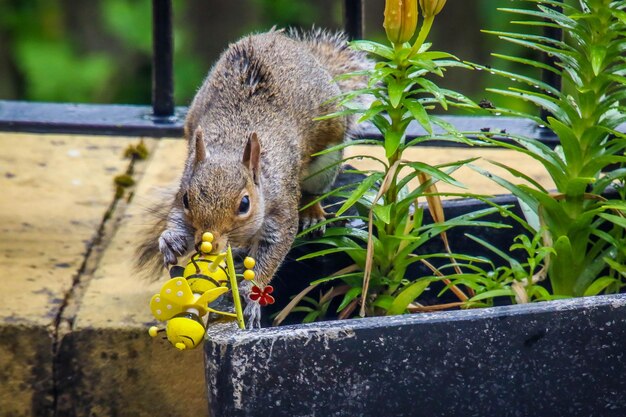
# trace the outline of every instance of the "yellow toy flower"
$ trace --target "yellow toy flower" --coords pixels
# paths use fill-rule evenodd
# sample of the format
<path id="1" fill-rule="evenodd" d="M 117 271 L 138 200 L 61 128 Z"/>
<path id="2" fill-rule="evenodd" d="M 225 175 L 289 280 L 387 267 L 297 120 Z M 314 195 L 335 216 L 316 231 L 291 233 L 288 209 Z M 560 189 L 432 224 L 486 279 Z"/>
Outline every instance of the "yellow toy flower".
<path id="1" fill-rule="evenodd" d="M 252 280 L 255 278 L 255 274 L 254 271 L 247 269 L 249 270 L 245 270 L 243 274 L 244 279 L 248 281 Z"/>
<path id="2" fill-rule="evenodd" d="M 245 268 L 250 269 L 254 268 L 255 264 L 256 266 L 256 261 L 251 257 L 246 257 L 243 262 L 245 267 Z"/>
<path id="3" fill-rule="evenodd" d="M 214 235 L 213 234 L 209 232 L 205 232 L 202 236 L 202 242 L 200 246 L 200 251 L 204 254 L 209 254 L 212 250 L 213 248 L 212 243 L 214 239 Z"/>
<path id="4" fill-rule="evenodd" d="M 168 320 L 180 313 L 193 309 L 197 310 L 196 314 L 203 316 L 207 313 L 209 304 L 216 300 L 220 296 L 229 291 L 229 287 L 215 287 L 200 294 L 194 294 L 187 280 L 183 278 L 174 278 L 167 281 L 162 287 L 160 293 L 153 296 L 150 303 L 150 308 L 153 315 L 157 320 L 164 321 Z"/>
<path id="5" fill-rule="evenodd" d="M 191 257 L 186 267 L 178 266 L 173 266 L 170 270 L 171 279 L 164 283 L 159 293 L 154 295 L 150 302 L 150 308 L 153 315 L 157 320 L 166 322 L 166 329 L 160 329 L 155 326 L 150 327 L 148 332 L 151 337 L 156 337 L 159 332 L 166 332 L 167 338 L 173 346 L 180 350 L 191 349 L 196 347 L 201 343 L 206 331 L 204 318 L 209 312 L 235 318 L 240 328 L 245 328 L 241 303 L 239 298 L 238 285 L 230 245 L 225 253 L 209 255 L 211 242 L 214 238 L 212 234 L 207 232 L 202 235 L 202 242 L 199 246 L 199 251 Z M 220 311 L 208 306 L 227 291 L 232 291 L 235 312 Z M 247 269 L 244 273 L 244 277 L 249 280 L 254 278 L 253 268 L 256 262 L 253 258 L 247 256 L 244 260 L 244 265 Z"/>
<path id="6" fill-rule="evenodd" d="M 228 281 L 228 277 L 225 271 L 226 266 L 224 261 L 225 255 L 194 255 L 184 270 L 182 276 L 188 280 L 193 292 L 198 293 L 202 293 L 213 288 L 226 285 Z"/>

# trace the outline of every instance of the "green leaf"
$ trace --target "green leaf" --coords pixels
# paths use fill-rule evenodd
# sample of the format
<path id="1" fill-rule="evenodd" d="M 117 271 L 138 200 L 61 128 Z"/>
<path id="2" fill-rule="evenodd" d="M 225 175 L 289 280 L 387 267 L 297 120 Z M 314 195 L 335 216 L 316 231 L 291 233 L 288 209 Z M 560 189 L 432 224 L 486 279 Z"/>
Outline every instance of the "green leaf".
<path id="1" fill-rule="evenodd" d="M 392 61 L 394 57 L 394 52 L 390 47 L 375 42 L 364 40 L 356 40 L 351 42 L 350 41 L 350 46 L 354 49 L 362 51 L 382 57 L 390 61 Z"/>
<path id="2" fill-rule="evenodd" d="M 361 272 L 357 272 L 339 275 L 324 277 L 326 278 L 321 278 L 310 283 L 310 285 L 318 285 L 322 283 L 328 282 L 340 279 L 341 280 L 348 281 L 352 281 L 352 279 L 362 279 L 363 275 L 363 274 L 362 270 Z"/>
<path id="3" fill-rule="evenodd" d="M 404 132 L 393 130 L 388 130 L 385 134 L 385 139 L 384 144 L 385 152 L 387 159 L 391 158 L 400 146 L 403 140 L 404 136 Z"/>
<path id="4" fill-rule="evenodd" d="M 414 99 L 410 99 L 405 101 L 405 105 L 408 109 L 415 120 L 431 135 L 433 134 L 432 126 L 428 115 L 424 107 L 419 101 Z"/>
<path id="5" fill-rule="evenodd" d="M 386 134 L 389 129 L 390 125 L 390 123 L 387 118 L 380 114 L 375 114 L 371 119 L 372 122 L 377 129 L 384 135 Z"/>
<path id="6" fill-rule="evenodd" d="M 370 175 L 363 180 L 359 185 L 350 195 L 350 196 L 339 209 L 336 214 L 338 216 L 342 215 L 343 213 L 351 207 L 367 192 L 372 189 L 373 185 L 383 177 L 383 173 L 375 172 Z"/>
<path id="7" fill-rule="evenodd" d="M 599 216 L 611 222 L 616 225 L 625 229 L 626 229 L 626 218 L 619 216 L 611 214 L 605 213 L 603 213 Z"/>
<path id="8" fill-rule="evenodd" d="M 406 288 L 397 295 L 393 302 L 387 311 L 387 315 L 394 315 L 403 314 L 406 310 L 409 304 L 422 294 L 431 283 L 431 279 L 423 278 L 406 287 Z"/>
<path id="9" fill-rule="evenodd" d="M 299 312 L 309 312 L 316 311 L 311 307 L 304 306 L 300 306 L 298 307 L 294 307 L 291 311 L 292 313 Z"/>
<path id="10" fill-rule="evenodd" d="M 331 119 L 343 116 L 356 114 L 361 112 L 361 110 L 359 109 L 347 109 L 343 110 L 331 113 L 316 117 L 312 120 L 318 121 L 327 120 L 327 119 Z"/>
<path id="11" fill-rule="evenodd" d="M 359 219 L 365 222 L 369 219 L 364 216 L 336 216 L 327 219 L 307 228 L 296 235 L 297 238 L 301 238 L 306 236 L 313 231 L 325 226 L 332 226 L 327 229 L 328 233 L 336 223 L 347 222 Z M 305 241 L 308 242 L 308 239 Z"/>
<path id="12" fill-rule="evenodd" d="M 376 299 L 372 302 L 372 306 L 381 308 L 382 309 L 386 311 L 390 308 L 392 304 L 394 299 L 391 295 L 381 294 L 376 297 Z"/>
<path id="13" fill-rule="evenodd" d="M 613 260 L 609 258 L 604 258 L 604 259 L 614 270 L 618 272 L 621 276 L 626 278 L 626 265 L 618 263 Z"/>
<path id="14" fill-rule="evenodd" d="M 426 91 L 434 96 L 436 100 L 440 103 L 444 110 L 448 109 L 447 101 L 444 94 L 441 90 L 436 84 L 429 80 L 422 78 L 418 78 L 413 81 L 418 84 Z"/>
<path id="15" fill-rule="evenodd" d="M 558 75 L 561 75 L 561 71 L 551 66 L 539 61 L 528 59 L 523 58 L 515 56 L 506 55 L 495 53 L 490 54 L 495 57 L 509 61 L 526 65 L 553 72 Z"/>
<path id="16" fill-rule="evenodd" d="M 386 205 L 378 205 L 374 206 L 373 210 L 375 215 L 378 216 L 376 217 L 385 223 L 385 224 L 389 224 L 391 220 L 391 210 L 392 206 L 393 205 L 390 204 Z"/>
<path id="17" fill-rule="evenodd" d="M 531 208 L 536 211 L 538 206 L 535 198 L 519 186 L 515 184 L 478 166 L 471 164 L 470 163 L 469 167 L 480 174 L 485 176 L 509 191 L 514 195 L 525 202 Z"/>
<path id="18" fill-rule="evenodd" d="M 367 242 L 370 237 L 369 233 L 365 230 L 359 228 L 351 227 L 342 227 L 336 226 L 327 229 L 325 235 L 319 240 L 323 240 L 327 238 L 337 237 L 341 238 L 346 237 L 353 239 L 359 240 L 363 242 Z M 382 250 L 381 244 L 379 240 L 376 236 L 371 236 L 375 246 L 375 250 L 378 251 Z"/>
<path id="19" fill-rule="evenodd" d="M 531 102 L 540 107 L 545 109 L 563 121 L 569 123 L 570 119 L 566 112 L 561 108 L 562 103 L 557 102 L 557 100 L 549 96 L 535 93 L 531 91 L 511 88 L 509 90 L 505 90 L 492 88 L 488 88 L 485 90 L 508 97 L 512 97 Z"/>
<path id="20" fill-rule="evenodd" d="M 469 238 L 484 247 L 490 250 L 505 260 L 510 264 L 513 269 L 519 270 L 523 270 L 522 265 L 513 257 L 508 254 L 508 252 L 503 251 L 493 245 L 489 243 L 484 240 L 470 234 L 464 234 Z"/>
<path id="21" fill-rule="evenodd" d="M 336 311 L 339 312 L 343 310 L 349 303 L 357 297 L 361 295 L 362 291 L 362 287 L 353 287 L 348 290 L 344 296 L 344 297 L 341 303 L 338 307 Z"/>
<path id="22" fill-rule="evenodd" d="M 311 323 L 317 319 L 321 312 L 316 310 L 309 313 L 304 317 L 303 322 L 304 323 Z"/>
<path id="23" fill-rule="evenodd" d="M 378 114 L 385 110 L 387 108 L 383 105 L 379 105 L 377 106 L 373 106 L 364 112 L 362 116 L 358 119 L 358 123 L 362 123 L 371 119 Z"/>
<path id="24" fill-rule="evenodd" d="M 456 60 L 458 60 L 459 59 L 455 56 L 449 53 L 437 51 L 430 51 L 428 52 L 423 52 L 416 55 L 415 57 L 418 58 L 426 60 L 435 60 L 439 59 L 448 58 Z"/>
<path id="25" fill-rule="evenodd" d="M 337 248 L 332 248 L 318 251 L 304 255 L 296 260 L 299 261 L 310 259 L 323 256 L 330 254 L 337 253 L 346 253 L 356 251 L 365 251 L 361 248 L 347 247 L 335 247 Z"/>
<path id="26" fill-rule="evenodd" d="M 582 161 L 583 153 L 578 139 L 571 128 L 560 121 L 552 117 L 548 117 L 547 120 L 550 128 L 556 133 L 560 140 L 567 164 L 573 171 L 577 171 L 580 169 Z"/>
<path id="27" fill-rule="evenodd" d="M 502 8 L 498 8 L 499 12 L 500 11 L 516 14 L 531 16 L 556 22 L 561 26 L 572 28 L 576 26 L 576 22 L 571 18 L 567 16 L 562 13 L 559 13 L 554 10 L 550 13 L 542 9 L 541 11 L 537 10 L 522 9 Z M 563 7 L 563 3 L 559 3 L 559 7 Z M 549 4 L 549 1 L 544 3 Z"/>
<path id="28" fill-rule="evenodd" d="M 407 162 L 406 165 L 418 171 L 424 172 L 432 177 L 432 178 L 460 188 L 466 188 L 465 185 L 455 179 L 441 170 L 424 163 L 418 162 Z"/>
<path id="29" fill-rule="evenodd" d="M 593 68 L 594 75 L 598 76 L 601 72 L 603 70 L 604 62 L 606 55 L 607 50 L 605 45 L 600 46 L 598 45 L 592 45 L 590 49 L 591 60 L 592 70 Z"/>
<path id="30" fill-rule="evenodd" d="M 358 145 L 376 145 L 380 144 L 380 141 L 375 139 L 354 139 L 325 149 L 319 152 L 312 154 L 311 157 L 315 157 L 342 150 L 348 147 Z"/>
<path id="31" fill-rule="evenodd" d="M 401 100 L 406 86 L 404 82 L 399 81 L 394 77 L 390 77 L 387 83 L 390 104 L 391 104 L 393 108 L 397 108 Z"/>
<path id="32" fill-rule="evenodd" d="M 523 199 L 517 198 L 520 208 L 525 219 L 529 227 L 533 228 L 533 231 L 538 232 L 541 228 L 541 220 L 538 213 L 536 209 L 534 209 L 526 203 Z"/>
<path id="33" fill-rule="evenodd" d="M 602 277 L 595 280 L 584 292 L 583 296 L 594 296 L 599 294 L 603 291 L 609 286 L 616 283 L 620 283 L 620 281 L 612 277 Z"/>
<path id="34" fill-rule="evenodd" d="M 560 91 L 556 89 L 548 84 L 531 77 L 524 76 L 516 73 L 495 69 L 496 68 L 478 67 L 489 71 L 493 74 L 502 76 L 511 80 L 515 82 L 522 82 L 534 87 L 550 93 L 557 96 L 560 95 Z"/>
<path id="35" fill-rule="evenodd" d="M 533 178 L 520 171 L 501 163 L 493 160 L 486 160 L 490 163 L 504 169 L 516 177 L 520 178 L 526 181 L 531 184 L 539 190 L 547 193 L 548 191 L 540 184 Z"/>
<path id="36" fill-rule="evenodd" d="M 509 288 L 505 288 L 501 289 L 491 290 L 478 294 L 467 301 L 468 303 L 472 303 L 478 301 L 488 299 L 492 299 L 496 297 L 501 297 L 505 296 L 510 297 L 514 297 L 515 295 L 514 291 Z"/>
<path id="37" fill-rule="evenodd" d="M 489 137 L 483 137 L 484 140 L 499 147 L 514 150 L 523 153 L 540 162 L 549 173 L 558 189 L 564 189 L 567 178 L 565 174 L 566 166 L 556 152 L 544 144 L 538 141 L 528 137 L 522 137 L 514 135 L 506 136 L 515 142 L 513 144 L 505 142 Z M 486 176 L 491 177 L 491 175 L 485 172 Z M 504 187 L 513 192 L 508 186 Z M 494 174 L 494 181 L 496 177 Z"/>

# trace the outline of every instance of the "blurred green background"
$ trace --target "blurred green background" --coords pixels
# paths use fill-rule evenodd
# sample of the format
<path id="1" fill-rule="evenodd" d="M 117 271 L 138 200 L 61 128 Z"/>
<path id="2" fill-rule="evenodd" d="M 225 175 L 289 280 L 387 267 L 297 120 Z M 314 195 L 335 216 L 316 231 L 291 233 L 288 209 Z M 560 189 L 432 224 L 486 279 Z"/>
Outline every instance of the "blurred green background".
<path id="1" fill-rule="evenodd" d="M 62 102 L 149 104 L 151 95 L 151 0 L 0 0 L 0 99 L 11 99 Z M 177 105 L 187 105 L 220 52 L 231 42 L 249 32 L 266 30 L 273 26 L 320 27 L 338 29 L 342 27 L 343 0 L 174 0 L 175 20 L 175 96 Z M 505 62 L 493 62 L 489 52 L 496 51 L 521 56 L 529 56 L 529 51 L 505 43 L 490 35 L 482 34 L 479 29 L 511 29 L 508 23 L 510 16 L 495 9 L 500 6 L 511 7 L 518 1 L 506 0 L 449 0 L 441 15 L 437 18 L 431 37 L 435 49 L 448 51 L 465 60 L 511 69 Z M 483 91 L 486 86 L 500 85 L 503 81 L 482 71 L 450 70 L 442 84 L 459 90 L 477 101 L 483 98 L 494 99 Z M 366 0 L 366 39 L 384 40 L 382 28 L 384 0 Z"/>

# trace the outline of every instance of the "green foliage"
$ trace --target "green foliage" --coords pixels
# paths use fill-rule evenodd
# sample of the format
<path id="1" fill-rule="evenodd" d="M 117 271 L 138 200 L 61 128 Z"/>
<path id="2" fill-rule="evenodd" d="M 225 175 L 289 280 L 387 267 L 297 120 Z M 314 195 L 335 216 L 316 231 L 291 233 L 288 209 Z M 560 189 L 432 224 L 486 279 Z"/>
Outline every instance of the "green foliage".
<path id="1" fill-rule="evenodd" d="M 562 12 L 553 9 L 562 3 L 549 0 L 524 0 L 534 6 L 528 9 L 502 9 L 523 18 L 515 22 L 526 29 L 521 33 L 502 30 L 488 32 L 519 47 L 556 57 L 556 64 L 548 65 L 533 56 L 495 54 L 503 61 L 532 68 L 537 75 L 476 65 L 471 65 L 521 86 L 489 89 L 493 93 L 546 109 L 552 114 L 545 122 L 521 106 L 495 107 L 493 113 L 525 116 L 553 130 L 562 143 L 554 150 L 536 139 L 499 132 L 506 142 L 488 133 L 477 133 L 482 143 L 521 152 L 542 164 L 558 188 L 553 193 L 521 171 L 493 162 L 526 183 L 522 186 L 477 167 L 472 167 L 518 196 L 526 217 L 526 221 L 505 208 L 492 204 L 492 208 L 446 221 L 434 185 L 437 181 L 460 186 L 449 174 L 471 160 L 436 166 L 402 160 L 402 153 L 409 144 L 435 139 L 467 142 L 466 137 L 430 113 L 435 108 L 475 109 L 475 103 L 462 95 L 442 88 L 431 79 L 453 66 L 464 66 L 453 55 L 432 51 L 420 34 L 414 47 L 409 44 L 390 46 L 368 41 L 355 41 L 352 46 L 378 58 L 374 70 L 367 72 L 368 88 L 341 96 L 345 109 L 327 117 L 360 114 L 360 121 L 370 121 L 384 136 L 385 159 L 380 161 L 381 170 L 365 172 L 365 180 L 328 193 L 345 200 L 339 211 L 339 220 L 359 219 L 368 223 L 368 232 L 352 228 L 329 229 L 324 237 L 313 241 L 333 247 L 307 255 L 308 258 L 344 251 L 354 263 L 348 272 L 317 280 L 313 285 L 336 280 L 351 288 L 340 309 L 360 297 L 361 315 L 394 314 L 421 310 L 415 301 L 434 281 L 441 281 L 460 298 L 456 304 L 466 308 L 490 306 L 501 296 L 520 303 L 613 292 L 623 289 L 626 276 L 626 203 L 624 199 L 626 136 L 615 129 L 626 120 L 622 103 L 626 98 L 626 11 L 626 4 L 604 0 L 584 0 L 577 6 L 565 4 Z M 506 251 L 474 236 L 467 236 L 505 262 L 503 267 L 488 259 L 451 253 L 445 232 L 456 225 L 501 226 L 479 220 L 484 215 L 498 211 L 517 220 L 529 234 L 519 235 Z M 558 41 L 525 31 L 528 27 L 539 28 L 551 26 L 566 28 L 566 40 Z M 443 237 L 447 252 L 424 255 L 414 254 L 422 245 L 437 236 Z M 539 70 L 551 71 L 563 77 L 563 91 L 538 80 Z M 429 266 L 433 276 L 406 277 L 407 267 L 416 262 Z M 406 144 L 406 127 L 415 120 L 428 134 Z M 355 109 L 350 100 L 367 93 L 374 99 L 368 109 Z M 415 203 L 426 198 L 434 223 L 423 223 L 423 209 Z M 602 195 L 609 186 L 619 191 L 619 197 L 609 201 Z M 409 180 L 418 178 L 421 185 L 410 191 L 405 188 Z M 345 216 L 350 208 L 357 208 L 359 216 Z M 433 267 L 431 259 L 443 260 L 444 265 Z M 410 172 L 404 177 L 399 174 L 404 169 Z"/>
<path id="2" fill-rule="evenodd" d="M 146 54 L 150 55 L 152 50 L 152 7 L 151 2 L 120 0 L 108 0 L 101 3 L 101 11 L 105 28 L 109 33 L 123 41 L 125 44 L 132 45 L 134 49 Z"/>
<path id="3" fill-rule="evenodd" d="M 28 95 L 42 101 L 53 101 L 86 102 L 103 95 L 105 86 L 113 73 L 114 65 L 111 57 L 103 54 L 90 54 L 80 57 L 68 44 L 26 39 L 16 44 L 16 55 L 21 65 L 21 69 L 29 80 L 26 91 Z M 80 67 L 80 71 L 74 70 Z"/>
<path id="4" fill-rule="evenodd" d="M 150 2 L 139 0 L 102 0 L 98 2 L 74 2 L 71 7 L 63 7 L 67 3 L 38 0 L 0 0 L 0 41 L 3 51 L 0 57 L 8 62 L 0 66 L 0 98 L 7 99 L 131 103 L 146 103 L 150 101 L 151 23 Z M 290 1 L 254 0 L 243 10 L 236 14 L 227 9 L 238 7 L 238 3 L 220 2 L 213 0 L 206 2 L 191 2 L 187 0 L 173 0 L 175 40 L 175 96 L 177 104 L 188 104 L 223 46 L 244 34 L 277 26 L 294 25 L 306 28 L 314 24 L 322 27 L 339 28 L 342 23 L 342 1 Z M 450 35 L 447 27 L 458 27 L 461 19 L 464 26 L 476 28 L 482 26 L 501 28 L 501 22 L 493 6 L 510 4 L 510 0 L 481 0 L 462 6 L 468 10 L 467 16 L 444 12 L 442 18 L 448 22 L 433 31 L 431 39 L 440 45 L 449 45 L 463 51 L 463 56 L 474 60 L 492 46 L 489 36 L 467 38 L 468 29 L 455 37 Z M 440 84 L 452 89 L 464 88 L 468 95 L 482 91 L 487 74 L 476 72 L 470 82 L 465 73 L 457 77 L 452 73 Z M 52 75 L 47 74 L 46 54 L 28 53 L 37 62 L 29 64 L 28 70 L 17 52 L 20 43 L 36 44 L 33 52 L 52 45 L 56 49 L 55 68 Z M 368 39 L 384 39 L 384 31 L 376 29 L 368 17 L 382 7 L 376 2 L 365 2 Z M 203 20 L 189 17 L 206 15 L 208 20 L 215 16 L 214 10 L 218 11 L 228 30 L 218 27 L 207 30 L 202 29 Z M 496 51 L 509 55 L 529 57 L 520 53 L 524 49 L 513 44 L 505 45 L 499 44 Z M 106 60 L 107 64 L 83 66 L 84 60 L 90 61 L 94 58 Z M 56 87 L 30 87 L 30 83 L 43 84 L 47 81 Z M 520 71 L 519 65 L 511 63 L 509 70 Z M 78 80 L 77 86 L 72 85 L 72 80 Z"/>
<path id="5" fill-rule="evenodd" d="M 532 238 L 525 235 L 518 235 L 515 239 L 515 243 L 506 251 L 501 250 L 485 241 L 469 234 L 468 237 L 480 245 L 485 247 L 504 260 L 508 265 L 497 267 L 489 260 L 483 260 L 479 262 L 464 266 L 465 274 L 451 277 L 451 281 L 458 285 L 463 284 L 473 289 L 476 295 L 468 300 L 464 307 L 479 307 L 493 306 L 494 298 L 501 297 L 511 297 L 511 302 L 520 303 L 526 303 L 534 301 L 547 301 L 555 298 L 540 283 L 545 279 L 546 273 L 545 261 L 548 256 L 554 253 L 554 249 L 544 245 L 543 238 L 544 230 L 540 230 Z M 520 251 L 522 255 L 516 255 L 514 251 Z M 518 262 L 517 258 L 526 258 Z M 481 265 L 487 264 L 485 268 Z"/>
<path id="6" fill-rule="evenodd" d="M 509 135 L 510 144 L 485 135 L 483 139 L 490 144 L 518 151 L 532 157 L 543 165 L 556 185 L 556 193 L 549 192 L 536 184 L 520 185 L 489 175 L 516 195 L 531 211 L 534 218 L 546 228 L 545 245 L 553 248 L 547 259 L 548 276 L 555 296 L 580 296 L 615 291 L 621 286 L 620 267 L 624 260 L 624 211 L 623 196 L 621 201 L 608 201 L 601 195 L 610 184 L 617 183 L 623 185 L 626 173 L 622 168 L 605 175 L 612 165 L 625 163 L 626 135 L 615 130 L 626 118 L 622 103 L 626 96 L 626 23 L 624 19 L 626 3 L 607 0 L 582 0 L 578 5 L 544 0 L 525 0 L 534 7 L 501 9 L 523 20 L 513 22 L 520 25 L 563 27 L 567 36 L 563 42 L 523 32 L 489 32 L 506 41 L 548 54 L 557 60 L 552 67 L 536 61 L 504 57 L 533 67 L 546 68 L 562 77 L 564 87 L 562 92 L 531 77 L 522 77 L 513 73 L 494 70 L 496 74 L 523 85 L 506 89 L 490 89 L 495 93 L 527 101 L 550 112 L 551 116 L 544 122 L 529 114 L 524 115 L 543 123 L 559 137 L 561 145 L 555 150 L 531 138 Z M 510 109 L 498 108 L 495 112 L 510 113 Z M 609 276 L 603 276 L 608 268 Z"/>
<path id="7" fill-rule="evenodd" d="M 429 134 L 416 140 L 423 141 L 432 140 L 471 143 L 463 134 L 431 113 L 435 108 L 479 108 L 474 102 L 460 93 L 439 87 L 431 78 L 442 77 L 447 69 L 453 67 L 468 67 L 451 54 L 431 50 L 431 44 L 425 42 L 433 18 L 425 20 L 415 43 L 389 45 L 363 40 L 351 42 L 352 47 L 376 57 L 378 63 L 370 70 L 350 75 L 366 78 L 367 88 L 341 95 L 337 101 L 344 109 L 320 119 L 358 115 L 361 122 L 369 121 L 378 129 L 384 138 L 382 142 L 365 141 L 385 149 L 385 158 L 379 161 L 380 169 L 366 172 L 353 171 L 366 177 L 361 181 L 333 190 L 318 200 L 331 196 L 344 200 L 333 221 L 349 221 L 357 218 L 367 223 L 368 231 L 353 227 L 329 227 L 323 237 L 310 241 L 301 241 L 297 244 L 323 244 L 325 248 L 306 255 L 302 259 L 308 259 L 339 252 L 346 254 L 354 263 L 347 272 L 320 279 L 311 285 L 326 282 L 337 282 L 348 288 L 338 309 L 340 319 L 349 316 L 359 303 L 361 316 L 401 314 L 416 306 L 415 301 L 434 281 L 446 280 L 434 266 L 432 276 L 407 276 L 408 267 L 416 263 L 432 266 L 430 259 L 456 264 L 456 258 L 468 261 L 473 257 L 452 254 L 448 246 L 445 233 L 453 227 L 466 226 L 507 227 L 500 224 L 479 220 L 485 216 L 500 211 L 498 206 L 445 220 L 436 183 L 443 183 L 464 187 L 450 175 L 469 161 L 459 161 L 433 166 L 417 161 L 403 160 L 403 152 L 416 141 L 406 142 L 407 126 L 414 121 L 419 123 Z M 447 248 L 445 253 L 416 254 L 428 241 L 442 236 Z M 427 200 L 434 222 L 424 223 L 423 208 L 417 204 Z M 363 109 L 354 105 L 365 95 L 371 97 L 371 105 Z M 461 289 L 451 283 L 451 288 L 463 303 L 469 298 Z M 410 191 L 407 186 L 409 181 L 417 178 L 420 185 Z M 357 209 L 358 215 L 346 215 L 350 209 Z M 302 233 L 307 234 L 321 226 L 317 225 Z M 336 151 L 351 144 L 345 144 L 331 150 Z M 467 192 L 458 196 L 470 196 Z"/>
<path id="8" fill-rule="evenodd" d="M 290 0 L 254 0 L 264 15 L 274 24 L 280 27 L 291 26 L 306 25 L 311 17 L 313 21 L 318 15 L 318 9 L 311 3 L 301 1 L 297 2 Z"/>

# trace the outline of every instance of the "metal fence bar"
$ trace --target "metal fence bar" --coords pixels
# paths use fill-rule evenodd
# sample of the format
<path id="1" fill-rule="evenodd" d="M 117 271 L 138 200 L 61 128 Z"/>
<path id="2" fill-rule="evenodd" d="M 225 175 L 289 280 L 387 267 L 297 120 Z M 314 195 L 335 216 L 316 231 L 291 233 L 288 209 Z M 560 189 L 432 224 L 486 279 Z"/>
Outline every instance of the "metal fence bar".
<path id="1" fill-rule="evenodd" d="M 173 39 L 172 16 L 172 5 L 171 0 L 153 0 L 152 4 L 153 18 L 153 57 L 152 80 L 152 96 L 153 116 L 158 119 L 164 119 L 166 120 L 174 115 L 174 94 L 173 71 Z"/>
<path id="2" fill-rule="evenodd" d="M 559 75 L 547 70 L 542 70 L 542 81 L 560 91 L 562 85 L 561 78 Z M 544 29 L 544 36 L 552 39 L 559 40 L 563 40 L 563 32 L 562 28 L 546 27 Z M 543 62 L 548 65 L 555 67 L 556 57 L 547 54 L 543 54 Z M 540 116 L 544 121 L 550 115 L 550 112 L 542 108 Z M 562 13 L 562 8 L 558 7 L 553 8 Z M 564 0 L 556 0 L 562 3 Z"/>
<path id="3" fill-rule="evenodd" d="M 344 29 L 351 40 L 358 39 L 363 39 L 364 31 L 364 9 L 362 0 L 344 0 Z"/>

